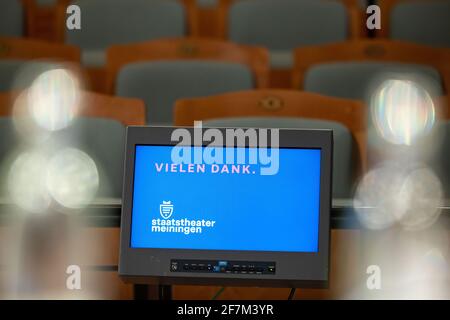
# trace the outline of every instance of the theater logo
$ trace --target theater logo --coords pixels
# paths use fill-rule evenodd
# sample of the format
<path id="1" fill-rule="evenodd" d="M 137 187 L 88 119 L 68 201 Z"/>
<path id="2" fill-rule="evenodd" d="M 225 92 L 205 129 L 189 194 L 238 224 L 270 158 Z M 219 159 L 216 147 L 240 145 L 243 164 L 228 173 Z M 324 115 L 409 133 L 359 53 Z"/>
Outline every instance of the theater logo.
<path id="1" fill-rule="evenodd" d="M 161 205 L 160 203 L 160 213 L 163 218 L 166 219 L 170 218 L 173 212 L 173 206 L 171 203 L 171 201 L 163 201 Z"/>
<path id="2" fill-rule="evenodd" d="M 216 222 L 215 220 L 197 219 L 191 219 L 185 218 L 177 219 L 171 218 L 174 212 L 174 204 L 170 201 L 163 201 L 159 206 L 159 215 L 164 219 L 158 218 L 160 217 L 152 219 L 151 228 L 151 232 L 158 233 L 182 233 L 186 235 L 195 234 L 201 234 L 206 231 L 215 227 Z"/>

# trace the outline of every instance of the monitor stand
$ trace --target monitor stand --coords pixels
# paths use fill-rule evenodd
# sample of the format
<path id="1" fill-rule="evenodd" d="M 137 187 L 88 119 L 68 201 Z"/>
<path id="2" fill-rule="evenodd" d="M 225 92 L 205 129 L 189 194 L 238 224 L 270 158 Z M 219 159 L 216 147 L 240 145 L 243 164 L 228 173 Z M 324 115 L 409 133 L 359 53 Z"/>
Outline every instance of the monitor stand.
<path id="1" fill-rule="evenodd" d="M 172 300 L 172 285 L 154 285 L 138 284 L 134 284 L 134 300 Z"/>

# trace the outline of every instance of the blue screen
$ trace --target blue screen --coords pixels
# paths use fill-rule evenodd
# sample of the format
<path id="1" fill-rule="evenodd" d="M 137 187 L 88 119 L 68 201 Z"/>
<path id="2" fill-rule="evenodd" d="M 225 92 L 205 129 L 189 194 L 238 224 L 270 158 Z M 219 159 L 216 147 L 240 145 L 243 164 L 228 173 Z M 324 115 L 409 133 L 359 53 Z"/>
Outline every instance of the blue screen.
<path id="1" fill-rule="evenodd" d="M 274 175 L 261 175 L 262 164 L 243 165 L 211 164 L 173 164 L 171 154 L 173 147 L 138 145 L 135 151 L 135 164 L 131 235 L 131 248 L 154 248 L 177 249 L 273 251 L 296 252 L 318 252 L 320 179 L 320 149 L 279 149 L 278 170 Z M 193 151 L 204 147 L 189 147 Z M 241 148 L 230 148 L 237 151 Z"/>

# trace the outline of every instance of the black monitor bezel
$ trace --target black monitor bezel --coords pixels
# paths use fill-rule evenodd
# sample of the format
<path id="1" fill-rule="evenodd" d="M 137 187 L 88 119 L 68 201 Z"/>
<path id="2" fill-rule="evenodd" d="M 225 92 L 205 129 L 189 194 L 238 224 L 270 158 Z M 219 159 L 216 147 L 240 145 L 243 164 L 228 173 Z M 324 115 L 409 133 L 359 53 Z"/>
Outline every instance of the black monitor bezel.
<path id="1" fill-rule="evenodd" d="M 279 148 L 321 149 L 320 199 L 319 228 L 319 252 L 281 252 L 247 251 L 166 249 L 136 248 L 130 247 L 135 154 L 136 145 L 177 145 L 176 141 L 171 140 L 172 131 L 178 127 L 128 127 L 126 137 L 124 176 L 124 184 L 122 202 L 121 229 L 119 264 L 119 274 L 125 281 L 134 283 L 175 284 L 193 284 L 216 285 L 293 287 L 317 287 L 322 288 L 328 286 L 329 268 L 330 227 L 332 159 L 333 139 L 331 130 L 279 129 Z M 277 265 L 277 272 L 273 275 L 254 275 L 210 273 L 205 274 L 184 272 L 171 273 L 169 269 L 171 259 L 201 260 L 260 261 L 275 261 Z M 194 128 L 183 128 L 189 131 L 194 136 Z M 218 128 L 225 135 L 226 128 Z"/>

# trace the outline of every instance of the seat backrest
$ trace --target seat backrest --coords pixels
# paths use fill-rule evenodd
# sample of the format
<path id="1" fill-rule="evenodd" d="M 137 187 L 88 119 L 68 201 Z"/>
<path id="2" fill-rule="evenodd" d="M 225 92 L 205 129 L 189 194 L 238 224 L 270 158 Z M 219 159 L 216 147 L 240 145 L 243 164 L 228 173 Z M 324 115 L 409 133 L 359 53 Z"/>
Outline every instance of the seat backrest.
<path id="1" fill-rule="evenodd" d="M 327 2 L 337 3 L 341 8 L 344 4 L 347 14 L 344 18 L 346 21 L 345 25 L 348 26 L 347 30 L 344 34 L 352 38 L 355 38 L 361 36 L 362 17 L 359 2 L 364 0 L 321 0 L 315 1 L 317 6 L 318 2 L 323 2 L 326 9 Z M 229 38 L 231 34 L 231 22 L 232 8 L 240 3 L 249 2 L 248 0 L 217 0 L 218 4 L 218 33 L 221 38 Z M 237 15 L 243 15 L 245 14 L 250 15 L 253 9 L 250 8 L 246 10 L 244 5 L 243 13 Z M 271 19 L 265 21 L 265 24 L 270 25 L 275 25 Z M 252 4 L 257 6 L 256 2 L 263 2 L 260 0 L 256 1 Z M 280 20 L 283 22 L 276 24 L 281 26 L 285 20 Z M 342 9 L 335 9 L 336 11 L 342 12 Z M 293 12 L 289 12 L 289 16 L 292 16 Z M 280 1 L 272 1 L 275 3 L 280 3 Z M 309 17 L 306 20 L 312 21 Z M 322 10 L 324 12 L 331 9 Z M 305 2 L 304 0 L 296 2 Z M 307 21 L 302 23 L 307 24 Z M 255 16 L 251 19 L 254 20 Z M 282 6 L 286 6 L 283 3 Z M 237 10 L 240 11 L 239 7 Z"/>
<path id="2" fill-rule="evenodd" d="M 443 47 L 450 47 L 450 35 L 448 31 L 450 28 L 450 0 L 445 0 L 384 0 L 379 2 L 384 16 L 383 27 L 384 31 L 379 33 L 382 36 L 388 36 L 392 39 L 402 40 L 419 43 L 427 45 Z"/>
<path id="3" fill-rule="evenodd" d="M 333 130 L 334 151 L 333 158 L 333 196 L 337 198 L 347 198 L 352 197 L 354 180 L 354 169 L 359 165 L 353 162 L 353 140 L 350 131 L 344 126 L 337 122 L 320 120 L 316 120 L 300 118 L 288 118 L 278 117 L 274 118 L 264 117 L 244 117 L 242 118 L 231 118 L 215 119 L 204 121 L 203 127 L 210 127 L 265 128 L 323 129 L 328 129 Z"/>
<path id="4" fill-rule="evenodd" d="M 186 34 L 186 24 L 185 11 L 182 3 L 177 1 L 159 0 L 80 0 L 72 3 L 80 7 L 82 14 L 82 23 L 84 27 L 80 30 L 66 30 L 66 43 L 77 45 L 84 50 L 102 50 L 113 44 L 122 43 L 128 43 L 166 37 L 182 36 Z"/>
<path id="5" fill-rule="evenodd" d="M 306 74 L 312 67 L 323 64 L 351 62 L 368 62 L 413 64 L 430 66 L 438 70 L 446 92 L 450 91 L 450 72 L 448 62 L 450 59 L 450 52 L 447 50 L 425 46 L 404 42 L 385 40 L 353 40 L 334 44 L 315 46 L 306 48 L 297 48 L 294 55 L 295 63 L 293 71 L 293 88 L 298 89 L 303 88 Z"/>
<path id="6" fill-rule="evenodd" d="M 2 0 L 0 3 L 0 36 L 12 36 L 19 37 L 23 36 L 24 24 L 24 11 L 20 0 Z"/>
<path id="7" fill-rule="evenodd" d="M 369 101 L 372 93 L 380 84 L 384 80 L 388 78 L 413 79 L 425 86 L 429 92 L 433 92 L 433 96 L 438 96 L 443 94 L 442 82 L 438 71 L 431 67 L 420 65 L 393 63 L 367 62 L 344 62 L 342 63 L 330 63 L 314 66 L 309 69 L 306 74 L 304 84 L 304 90 L 330 96 L 351 99 L 356 99 L 364 101 Z"/>
<path id="8" fill-rule="evenodd" d="M 172 124 L 173 105 L 176 100 L 181 98 L 205 96 L 227 92 L 250 89 L 254 88 L 254 82 L 251 71 L 246 67 L 240 64 L 211 61 L 163 61 L 157 62 L 132 63 L 126 66 L 121 70 L 118 76 L 116 90 L 116 95 L 127 97 L 136 97 L 144 100 L 147 108 L 147 122 L 151 124 Z"/>
<path id="9" fill-rule="evenodd" d="M 165 60 L 210 60 L 239 63 L 247 66 L 254 72 L 255 84 L 260 88 L 268 87 L 269 77 L 269 59 L 267 50 L 263 48 L 250 46 L 238 45 L 229 42 L 211 39 L 191 38 L 172 38 L 170 39 L 165 39 L 126 45 L 119 45 L 111 46 L 107 51 L 107 77 L 108 87 L 111 93 L 114 92 L 115 82 L 119 70 L 127 64 L 137 62 Z"/>
<path id="10" fill-rule="evenodd" d="M 295 0 L 259 0 L 257 1 L 239 1 L 231 5 L 228 15 L 228 36 L 230 40 L 240 43 L 265 46 L 271 50 L 276 50 L 280 51 L 291 50 L 299 46 L 304 46 L 330 42 L 342 41 L 349 38 L 349 18 L 345 6 L 339 2 L 310 0 L 299 1 Z"/>
<path id="11" fill-rule="evenodd" d="M 192 126 L 195 120 L 206 121 L 212 119 L 252 117 L 264 117 L 272 119 L 278 117 L 284 118 L 288 117 L 329 121 L 340 123 L 350 131 L 355 142 L 354 147 L 354 163 L 361 164 L 357 166 L 365 170 L 366 128 L 366 108 L 358 101 L 321 96 L 316 94 L 291 90 L 251 90 L 201 98 L 185 99 L 177 100 L 175 108 L 175 126 Z"/>

